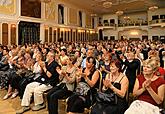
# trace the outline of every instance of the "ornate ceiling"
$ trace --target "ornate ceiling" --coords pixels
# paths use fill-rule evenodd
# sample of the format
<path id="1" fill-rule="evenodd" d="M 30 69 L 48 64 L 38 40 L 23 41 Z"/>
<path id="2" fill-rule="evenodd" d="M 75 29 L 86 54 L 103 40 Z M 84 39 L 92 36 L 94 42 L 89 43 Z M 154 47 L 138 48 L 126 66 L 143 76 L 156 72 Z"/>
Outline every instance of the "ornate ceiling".
<path id="1" fill-rule="evenodd" d="M 69 0 L 67 1 L 78 6 L 82 8 L 84 8 L 93 12 L 94 13 L 100 14 L 111 13 L 113 14 L 114 13 L 117 11 L 121 10 L 127 13 L 142 11 L 147 11 L 149 7 L 157 5 L 160 9 L 161 6 L 161 8 L 165 8 L 165 0 Z M 106 8 L 102 5 L 106 2 L 110 2 L 113 4 L 108 8 Z"/>

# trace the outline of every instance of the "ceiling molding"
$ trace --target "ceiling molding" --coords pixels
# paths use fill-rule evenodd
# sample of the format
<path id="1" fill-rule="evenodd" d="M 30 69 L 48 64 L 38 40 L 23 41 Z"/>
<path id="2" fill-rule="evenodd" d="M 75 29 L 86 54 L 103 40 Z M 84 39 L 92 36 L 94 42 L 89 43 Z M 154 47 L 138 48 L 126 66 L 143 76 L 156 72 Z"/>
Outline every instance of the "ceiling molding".
<path id="1" fill-rule="evenodd" d="M 159 7 L 160 8 L 165 8 L 165 0 L 68 0 L 71 4 L 75 4 L 77 6 L 81 7 L 85 9 L 91 10 L 93 13 L 100 14 L 115 14 L 116 11 L 121 10 L 125 13 L 140 12 L 149 10 L 148 9 L 148 8 L 155 5 Z M 107 8 L 104 8 L 103 5 L 104 2 L 112 2 L 112 3 L 111 7 Z"/>

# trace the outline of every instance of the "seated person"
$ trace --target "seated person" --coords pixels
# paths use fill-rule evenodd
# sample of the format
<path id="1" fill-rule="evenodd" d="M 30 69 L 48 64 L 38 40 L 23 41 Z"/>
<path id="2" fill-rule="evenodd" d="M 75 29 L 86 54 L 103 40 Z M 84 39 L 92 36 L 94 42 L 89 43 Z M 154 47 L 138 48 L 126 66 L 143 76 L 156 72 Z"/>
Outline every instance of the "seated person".
<path id="1" fill-rule="evenodd" d="M 160 77 L 155 74 L 155 70 L 156 72 L 158 68 L 159 67 L 156 60 L 154 59 L 148 59 L 144 61 L 143 66 L 143 74 L 138 76 L 136 80 L 133 92 L 133 94 L 136 98 L 137 96 L 137 100 L 133 102 L 130 106 L 126 111 L 124 114 L 159 114 L 159 110 L 158 106 L 163 103 L 165 88 L 165 83 L 164 79 Z"/>
<path id="2" fill-rule="evenodd" d="M 19 50 L 18 54 L 14 56 L 16 57 L 12 58 L 14 59 L 10 61 L 10 68 L 11 68 L 9 72 L 10 72 L 9 81 L 8 83 L 9 85 L 7 94 L 5 95 L 3 99 L 5 100 L 9 98 L 11 95 L 11 98 L 15 98 L 19 93 L 19 83 L 22 78 L 22 75 L 20 75 L 25 73 L 23 73 L 24 65 L 23 67 L 24 63 L 24 52 L 23 50 Z M 12 91 L 14 88 L 14 92 L 12 95 Z"/>
<path id="3" fill-rule="evenodd" d="M 59 79 L 60 67 L 57 62 L 56 63 L 54 59 L 55 57 L 54 52 L 49 52 L 47 55 L 47 63 L 44 63 L 43 61 L 39 63 L 39 65 L 42 69 L 43 71 L 42 75 L 33 82 L 27 85 L 25 90 L 21 104 L 22 108 L 15 113 L 17 114 L 21 114 L 25 112 L 26 111 L 30 110 L 30 105 L 31 97 L 34 93 L 34 106 L 32 108 L 33 111 L 37 111 L 41 109 L 45 108 L 45 106 L 43 98 L 43 93 L 48 90 L 49 90 L 55 86 L 59 83 Z"/>
<path id="4" fill-rule="evenodd" d="M 74 65 L 74 61 L 72 60 L 75 60 L 71 57 L 69 57 L 67 61 L 66 71 L 62 70 L 62 72 L 60 76 L 60 77 L 62 80 L 59 84 L 52 89 L 51 89 L 47 95 L 48 107 L 49 114 L 58 114 L 58 99 L 66 98 L 70 96 L 73 93 L 75 82 L 76 77 L 75 76 L 77 69 Z"/>
<path id="5" fill-rule="evenodd" d="M 99 71 L 95 69 L 95 67 L 96 63 L 95 58 L 91 57 L 87 57 L 86 62 L 86 68 L 82 69 L 84 70 L 79 70 L 76 79 L 77 77 L 77 86 L 76 88 L 81 84 L 79 83 L 83 84 L 85 83 L 86 84 L 85 87 L 86 87 L 87 84 L 89 88 L 86 88 L 88 90 L 87 93 L 82 94 L 80 91 L 80 94 L 77 90 L 73 95 L 69 97 L 67 104 L 67 113 L 69 114 L 73 114 L 82 113 L 84 112 L 84 108 L 89 108 L 91 106 L 92 102 L 92 101 L 91 97 L 95 94 L 96 90 L 97 87 L 98 89 L 99 83 Z M 79 89 L 81 90 L 80 87 Z"/>
<path id="6" fill-rule="evenodd" d="M 124 113 L 127 108 L 126 95 L 127 90 L 128 92 L 128 87 L 129 83 L 128 78 L 122 73 L 121 72 L 121 67 L 122 67 L 121 63 L 117 60 L 113 61 L 112 61 L 110 65 L 111 72 L 107 74 L 105 80 L 103 80 L 103 91 L 104 91 L 108 94 L 112 93 L 116 93 L 117 97 L 117 103 L 115 104 L 110 104 L 103 102 L 96 102 L 96 103 L 92 108 L 91 114 L 124 114 Z"/>
<path id="7" fill-rule="evenodd" d="M 7 81 L 9 77 L 8 76 L 7 74 L 6 76 L 6 72 L 8 72 L 9 64 L 8 65 L 9 54 L 9 50 L 8 49 L 4 49 L 3 52 L 3 54 L 0 61 L 0 89 L 5 88 L 7 88 L 7 84 L 8 82 Z"/>

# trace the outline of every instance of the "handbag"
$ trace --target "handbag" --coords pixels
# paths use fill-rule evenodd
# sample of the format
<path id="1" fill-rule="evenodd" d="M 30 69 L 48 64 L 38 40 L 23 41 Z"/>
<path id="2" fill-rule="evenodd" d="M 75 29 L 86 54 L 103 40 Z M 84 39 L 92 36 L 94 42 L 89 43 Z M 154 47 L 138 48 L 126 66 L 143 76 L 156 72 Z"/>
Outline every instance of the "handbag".
<path id="1" fill-rule="evenodd" d="M 108 104 L 117 104 L 117 95 L 114 93 L 107 93 L 101 92 L 97 92 L 96 99 L 97 102 Z"/>
<path id="2" fill-rule="evenodd" d="M 24 77 L 27 71 L 26 69 L 18 69 L 16 72 L 17 76 Z"/>
<path id="3" fill-rule="evenodd" d="M 34 79 L 32 79 L 36 76 L 35 75 L 33 72 L 29 71 L 29 72 L 25 74 L 25 75 L 21 80 L 19 83 L 20 87 L 24 86 L 25 88 L 27 84 L 28 85 L 30 83 L 34 81 Z"/>
<path id="4" fill-rule="evenodd" d="M 9 65 L 8 64 L 4 64 L 4 65 L 0 67 L 0 71 L 7 71 L 9 69 Z"/>
<path id="5" fill-rule="evenodd" d="M 96 102 L 108 104 L 117 104 L 118 100 L 117 96 L 114 92 L 110 92 L 110 90 L 108 89 L 104 92 L 98 91 L 96 95 Z M 111 84 L 113 85 L 116 83 Z M 109 75 L 110 77 L 110 74 Z"/>
<path id="6" fill-rule="evenodd" d="M 80 95 L 85 96 L 87 95 L 89 90 L 90 90 L 90 87 L 87 83 L 83 82 L 79 82 L 75 90 L 76 93 Z"/>

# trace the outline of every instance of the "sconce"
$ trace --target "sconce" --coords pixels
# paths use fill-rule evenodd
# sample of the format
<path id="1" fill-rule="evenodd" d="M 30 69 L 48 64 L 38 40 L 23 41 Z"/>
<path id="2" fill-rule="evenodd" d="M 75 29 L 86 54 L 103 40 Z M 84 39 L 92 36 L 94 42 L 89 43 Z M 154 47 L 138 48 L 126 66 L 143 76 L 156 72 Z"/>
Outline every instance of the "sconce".
<path id="1" fill-rule="evenodd" d="M 140 34 L 136 31 L 131 31 L 130 34 L 133 35 L 138 35 Z"/>
<path id="2" fill-rule="evenodd" d="M 48 30 L 49 28 L 49 26 L 45 25 L 45 29 Z"/>
<path id="3" fill-rule="evenodd" d="M 11 24 L 12 29 L 13 28 L 16 28 L 16 25 L 15 24 Z"/>

